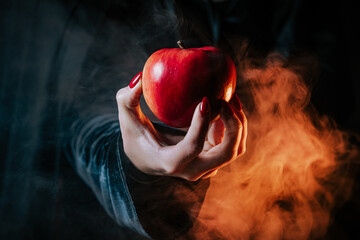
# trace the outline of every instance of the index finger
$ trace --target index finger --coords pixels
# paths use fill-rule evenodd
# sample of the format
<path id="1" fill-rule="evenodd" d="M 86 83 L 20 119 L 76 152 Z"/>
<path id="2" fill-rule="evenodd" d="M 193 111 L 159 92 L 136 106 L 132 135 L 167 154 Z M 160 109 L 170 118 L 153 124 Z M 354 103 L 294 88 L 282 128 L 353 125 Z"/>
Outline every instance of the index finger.
<path id="1" fill-rule="evenodd" d="M 167 160 L 167 171 L 174 175 L 181 174 L 183 168 L 191 161 L 196 158 L 203 148 L 205 142 L 205 138 L 209 127 L 210 113 L 210 107 L 208 99 L 204 97 L 201 103 L 196 107 L 189 130 L 182 141 L 173 146 L 163 147 L 164 155 L 163 159 Z"/>
<path id="2" fill-rule="evenodd" d="M 203 176 L 207 172 L 218 169 L 222 167 L 230 162 L 236 158 L 240 141 L 240 138 L 242 134 L 242 123 L 228 103 L 224 101 L 222 108 L 220 112 L 220 117 L 224 124 L 225 128 L 224 137 L 223 142 L 215 146 L 208 151 L 207 152 L 203 152 L 196 157 L 193 161 L 189 162 L 183 172 L 184 176 L 188 179 L 196 180 Z"/>

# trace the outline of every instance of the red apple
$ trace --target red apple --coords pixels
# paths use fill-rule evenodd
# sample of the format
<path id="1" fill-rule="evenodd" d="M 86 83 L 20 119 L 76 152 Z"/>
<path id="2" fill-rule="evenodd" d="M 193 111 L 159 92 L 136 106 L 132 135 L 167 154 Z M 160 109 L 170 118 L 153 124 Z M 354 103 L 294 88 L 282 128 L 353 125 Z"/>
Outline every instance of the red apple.
<path id="1" fill-rule="evenodd" d="M 180 128 L 190 126 L 191 120 L 196 107 L 206 95 L 212 104 L 221 99 L 229 101 L 234 93 L 236 84 L 236 73 L 235 66 L 230 56 L 218 48 L 209 46 L 198 48 L 193 48 L 185 49 L 182 42 L 178 41 L 180 48 L 166 49 L 159 50 L 152 54 L 146 62 L 143 70 L 142 81 L 143 92 L 146 102 L 151 110 L 159 120 L 170 126 Z"/>

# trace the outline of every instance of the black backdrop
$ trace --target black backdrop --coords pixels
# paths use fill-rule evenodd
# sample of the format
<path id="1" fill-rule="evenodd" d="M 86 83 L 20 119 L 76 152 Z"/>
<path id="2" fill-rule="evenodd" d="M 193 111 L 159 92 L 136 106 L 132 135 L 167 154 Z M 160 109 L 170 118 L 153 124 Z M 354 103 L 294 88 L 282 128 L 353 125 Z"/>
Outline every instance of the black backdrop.
<path id="1" fill-rule="evenodd" d="M 244 0 L 218 1 L 109 1 L 28 0 L 6 1 L 0 1 L 0 200 L 0 239 L 114 239 L 136 239 L 131 233 L 121 229 L 107 216 L 90 191 L 71 168 L 62 151 L 62 140 L 69 125 L 73 120 L 91 112 L 101 113 L 116 112 L 114 97 L 117 90 L 127 85 L 133 76 L 140 71 L 148 56 L 157 49 L 176 46 L 176 42 L 180 37 L 193 46 L 208 44 L 221 46 L 231 51 L 232 46 L 227 39 L 240 38 L 250 39 L 251 46 L 260 56 L 276 50 L 289 57 L 307 54 L 318 58 L 319 72 L 312 81 L 312 102 L 321 114 L 326 114 L 335 119 L 341 129 L 360 133 L 360 100 L 358 32 L 359 26 L 355 24 L 358 14 L 349 1 L 312 1 L 308 0 L 280 1 L 248 1 Z M 359 239 L 360 235 L 356 227 L 360 225 L 359 173 L 353 196 L 350 201 L 334 213 L 335 222 L 330 227 L 327 239 Z"/>

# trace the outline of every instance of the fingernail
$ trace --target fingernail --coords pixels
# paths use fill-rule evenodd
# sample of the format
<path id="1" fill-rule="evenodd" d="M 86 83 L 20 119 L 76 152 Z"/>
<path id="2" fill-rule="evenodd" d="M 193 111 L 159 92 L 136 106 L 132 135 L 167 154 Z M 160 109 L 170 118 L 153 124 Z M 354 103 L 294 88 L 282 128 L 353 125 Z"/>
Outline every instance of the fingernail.
<path id="1" fill-rule="evenodd" d="M 239 98 L 234 92 L 232 99 L 231 97 L 230 103 L 236 110 L 241 111 L 242 109 L 241 103 Z"/>
<path id="2" fill-rule="evenodd" d="M 138 73 L 132 80 L 129 85 L 130 89 L 131 88 L 135 87 L 141 78 L 142 74 L 142 71 Z"/>
<path id="3" fill-rule="evenodd" d="M 227 101 L 222 101 L 222 108 L 225 113 L 225 114 L 229 115 L 233 115 L 234 114 L 233 110 L 229 104 L 230 103 L 225 102 Z"/>
<path id="4" fill-rule="evenodd" d="M 208 115 L 210 107 L 209 101 L 207 97 L 204 97 L 202 100 L 202 102 L 200 106 L 200 111 L 203 116 L 204 116 Z"/>

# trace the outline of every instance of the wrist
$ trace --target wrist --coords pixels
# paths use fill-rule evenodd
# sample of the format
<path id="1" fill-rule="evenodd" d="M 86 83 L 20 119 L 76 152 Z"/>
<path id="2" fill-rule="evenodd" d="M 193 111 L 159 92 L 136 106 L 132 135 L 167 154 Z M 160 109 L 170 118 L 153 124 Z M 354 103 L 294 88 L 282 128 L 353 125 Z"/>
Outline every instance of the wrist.
<path id="1" fill-rule="evenodd" d="M 148 174 L 136 167 L 134 163 L 131 160 L 126 154 L 124 150 L 123 145 L 121 141 L 121 136 L 119 136 L 117 149 L 124 168 L 124 170 L 127 176 L 131 178 L 135 181 L 141 183 L 150 183 L 156 181 L 157 181 L 161 178 L 160 176 L 152 175 Z"/>

